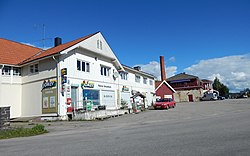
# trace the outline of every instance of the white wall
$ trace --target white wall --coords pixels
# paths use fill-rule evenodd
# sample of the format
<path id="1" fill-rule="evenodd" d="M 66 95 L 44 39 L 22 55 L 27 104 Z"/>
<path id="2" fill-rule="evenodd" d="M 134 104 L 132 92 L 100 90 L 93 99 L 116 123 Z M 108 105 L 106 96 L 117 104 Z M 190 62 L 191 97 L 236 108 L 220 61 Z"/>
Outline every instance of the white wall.
<path id="1" fill-rule="evenodd" d="M 37 62 L 34 64 L 38 63 L 39 68 L 39 72 L 37 73 L 30 73 L 29 70 L 29 65 L 23 67 L 22 70 L 22 103 L 22 107 L 21 109 L 22 113 L 22 117 L 31 116 L 41 116 L 42 114 L 42 91 L 41 93 L 43 81 L 48 79 L 51 78 L 56 78 L 56 65 L 55 61 L 51 58 L 52 59 L 48 59 Z"/>
<path id="2" fill-rule="evenodd" d="M 146 75 L 139 71 L 131 70 L 125 67 L 126 72 L 128 72 L 128 80 L 124 80 L 120 79 L 119 78 L 120 88 L 121 91 L 123 86 L 127 86 L 130 90 L 131 91 L 133 90 L 138 91 L 145 94 L 146 98 L 146 106 L 151 106 L 151 102 L 154 101 L 154 95 L 151 93 L 155 93 L 155 89 L 154 78 Z M 141 79 L 140 78 L 140 82 L 135 82 L 135 75 L 140 75 Z M 144 77 L 147 78 L 147 84 L 145 84 L 143 83 L 143 79 Z M 149 80 L 152 80 L 152 85 L 150 85 Z"/>
<path id="3" fill-rule="evenodd" d="M 0 107 L 10 107 L 10 117 L 13 118 L 20 117 L 21 115 L 21 76 L 13 76 L 13 71 L 11 71 L 11 75 L 2 75 L 2 70 L 0 67 Z"/>

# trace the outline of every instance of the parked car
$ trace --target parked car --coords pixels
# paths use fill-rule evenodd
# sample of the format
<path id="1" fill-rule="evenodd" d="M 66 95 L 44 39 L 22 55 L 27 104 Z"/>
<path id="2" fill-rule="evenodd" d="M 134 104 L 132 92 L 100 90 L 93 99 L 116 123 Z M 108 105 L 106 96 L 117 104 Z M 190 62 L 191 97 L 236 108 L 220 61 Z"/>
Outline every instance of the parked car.
<path id="1" fill-rule="evenodd" d="M 218 96 L 217 99 L 220 100 L 224 100 L 226 98 L 222 96 Z"/>
<path id="2" fill-rule="evenodd" d="M 165 98 L 161 99 L 156 99 L 156 103 L 154 105 L 154 109 L 165 109 L 174 108 L 176 106 L 176 102 L 170 98 Z"/>
<path id="3" fill-rule="evenodd" d="M 218 99 L 218 97 L 216 93 L 207 93 L 209 94 L 204 94 L 204 96 L 200 99 L 203 101 L 216 100 Z"/>

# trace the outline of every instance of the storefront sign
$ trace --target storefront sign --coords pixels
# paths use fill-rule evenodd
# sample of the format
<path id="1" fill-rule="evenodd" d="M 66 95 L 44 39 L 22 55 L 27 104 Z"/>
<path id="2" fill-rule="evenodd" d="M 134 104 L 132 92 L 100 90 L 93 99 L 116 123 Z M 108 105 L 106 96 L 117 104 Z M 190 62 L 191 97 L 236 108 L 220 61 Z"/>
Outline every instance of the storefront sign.
<path id="1" fill-rule="evenodd" d="M 47 88 L 51 88 L 56 87 L 56 80 L 48 80 L 46 81 L 45 79 L 42 85 L 42 90 Z"/>
<path id="2" fill-rule="evenodd" d="M 61 68 L 61 76 L 67 75 L 67 68 L 63 68 L 62 70 Z"/>
<path id="3" fill-rule="evenodd" d="M 112 87 L 108 85 L 104 85 L 98 84 L 98 87 L 103 88 L 110 88 Z"/>
<path id="4" fill-rule="evenodd" d="M 85 81 L 85 79 L 81 84 L 81 88 L 94 88 L 94 82 L 89 81 Z"/>

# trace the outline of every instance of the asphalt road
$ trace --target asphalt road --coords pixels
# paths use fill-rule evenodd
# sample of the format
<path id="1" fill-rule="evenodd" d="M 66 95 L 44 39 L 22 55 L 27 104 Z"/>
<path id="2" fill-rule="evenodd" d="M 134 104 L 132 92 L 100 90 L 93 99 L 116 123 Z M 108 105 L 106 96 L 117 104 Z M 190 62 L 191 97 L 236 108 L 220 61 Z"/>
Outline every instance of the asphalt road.
<path id="1" fill-rule="evenodd" d="M 26 155 L 35 156 L 67 156 L 71 155 L 78 156 L 83 156 L 87 155 L 96 156 L 130 155 L 143 156 L 222 156 L 250 156 L 250 99 L 238 99 L 236 100 L 230 100 L 190 103 L 179 103 L 175 109 L 165 110 L 151 110 L 138 114 L 125 115 L 120 117 L 101 121 L 88 122 L 84 121 L 72 122 L 53 122 L 44 124 L 50 133 L 38 136 L 22 138 L 17 138 L 4 140 L 0 140 L 0 156 L 22 156 Z"/>

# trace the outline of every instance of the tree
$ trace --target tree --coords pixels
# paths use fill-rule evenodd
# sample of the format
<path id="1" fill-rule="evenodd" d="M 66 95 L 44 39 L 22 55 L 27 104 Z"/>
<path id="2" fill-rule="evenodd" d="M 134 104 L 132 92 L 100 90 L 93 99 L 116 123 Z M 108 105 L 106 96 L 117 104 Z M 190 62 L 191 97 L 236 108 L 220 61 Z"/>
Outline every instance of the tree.
<path id="1" fill-rule="evenodd" d="M 214 79 L 213 85 L 213 89 L 217 90 L 218 92 L 219 90 L 220 95 L 223 96 L 224 96 L 228 95 L 229 91 L 228 87 L 221 83 L 217 77 Z"/>

